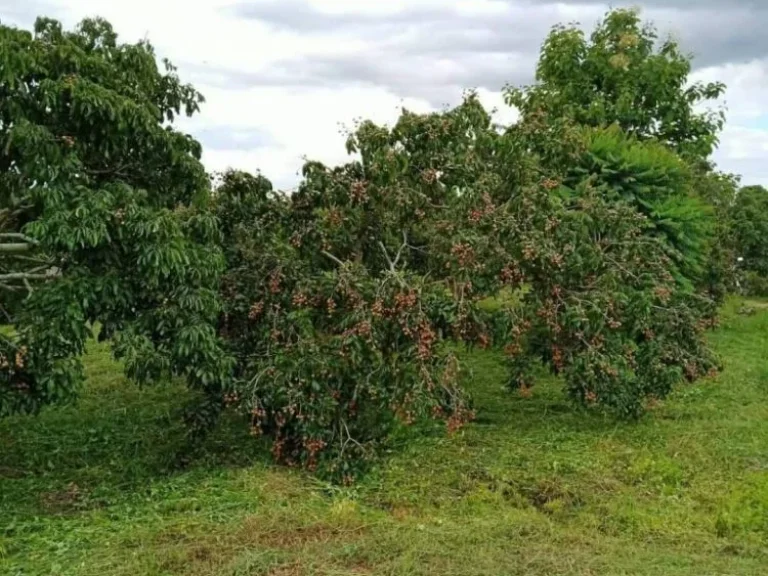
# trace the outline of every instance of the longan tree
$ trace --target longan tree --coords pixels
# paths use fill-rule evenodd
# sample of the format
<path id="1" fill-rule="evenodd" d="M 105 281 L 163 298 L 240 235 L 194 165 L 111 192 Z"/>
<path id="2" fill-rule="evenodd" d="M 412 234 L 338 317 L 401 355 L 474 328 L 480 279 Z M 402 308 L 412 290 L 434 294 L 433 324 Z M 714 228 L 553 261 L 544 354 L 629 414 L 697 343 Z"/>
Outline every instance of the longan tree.
<path id="1" fill-rule="evenodd" d="M 33 412 L 45 404 L 68 400 L 74 395 L 83 376 L 79 359 L 95 325 L 100 325 L 99 337 L 113 341 L 115 353 L 125 360 L 127 373 L 139 381 L 150 381 L 172 374 L 185 375 L 192 386 L 218 397 L 232 366 L 219 347 L 214 325 L 218 312 L 218 281 L 224 262 L 218 243 L 219 229 L 205 205 L 210 185 L 200 159 L 200 144 L 172 127 L 175 116 L 197 112 L 202 96 L 179 79 L 169 61 L 161 71 L 151 44 L 120 44 L 111 26 L 104 20 L 90 18 L 68 32 L 56 21 L 40 17 L 31 32 L 3 25 L 0 29 L 0 291 L 2 306 L 14 297 L 13 333 L 0 339 L 0 416 L 18 411 Z"/>

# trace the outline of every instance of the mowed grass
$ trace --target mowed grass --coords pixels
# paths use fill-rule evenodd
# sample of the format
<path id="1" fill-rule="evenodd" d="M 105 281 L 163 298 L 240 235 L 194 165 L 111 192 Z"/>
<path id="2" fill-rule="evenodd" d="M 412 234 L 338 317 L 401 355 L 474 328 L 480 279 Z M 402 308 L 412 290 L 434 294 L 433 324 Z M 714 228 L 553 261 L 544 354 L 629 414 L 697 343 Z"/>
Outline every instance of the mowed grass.
<path id="1" fill-rule="evenodd" d="M 88 357 L 89 384 L 78 406 L 47 410 L 37 418 L 13 418 L 0 422 L 0 575 L 287 575 L 760 575 L 768 573 L 768 305 L 752 301 L 746 314 L 741 301 L 733 300 L 725 308 L 722 327 L 711 338 L 728 367 L 718 378 L 679 388 L 673 396 L 636 424 L 622 423 L 569 405 L 555 380 L 544 380 L 527 399 L 503 390 L 504 369 L 496 353 L 473 353 L 465 357 L 479 414 L 478 421 L 450 437 L 429 426 L 398 435 L 376 468 L 353 488 L 330 487 L 305 474 L 272 466 L 264 451 L 236 422 L 225 423 L 188 463 L 177 457 L 185 443 L 179 417 L 184 388 L 168 385 L 141 390 L 123 380 L 106 349 L 94 345 Z"/>

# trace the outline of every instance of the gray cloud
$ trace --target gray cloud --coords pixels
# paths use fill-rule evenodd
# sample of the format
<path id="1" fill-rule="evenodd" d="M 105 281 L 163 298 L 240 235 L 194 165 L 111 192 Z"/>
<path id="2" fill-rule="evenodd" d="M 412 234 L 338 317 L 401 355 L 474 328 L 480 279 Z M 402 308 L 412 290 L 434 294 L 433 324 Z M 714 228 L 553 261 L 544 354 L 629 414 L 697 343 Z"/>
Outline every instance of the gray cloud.
<path id="1" fill-rule="evenodd" d="M 524 84 L 532 80 L 540 45 L 553 24 L 577 18 L 587 31 L 604 15 L 608 4 L 598 0 L 495 0 L 507 10 L 501 14 L 460 14 L 450 7 L 411 7 L 389 15 L 358 13 L 333 14 L 316 9 L 306 0 L 267 0 L 238 3 L 227 9 L 237 17 L 257 20 L 279 30 L 317 37 L 349 37 L 364 41 L 369 48 L 353 55 L 346 54 L 314 56 L 279 61 L 259 74 L 225 74 L 226 80 L 242 86 L 369 84 L 388 88 L 404 96 L 426 98 L 433 106 L 456 101 L 463 88 L 476 86 L 498 91 L 505 83 Z M 615 6 L 640 4 L 644 9 L 643 17 L 654 21 L 661 34 L 670 33 L 679 39 L 685 50 L 693 54 L 695 67 L 715 66 L 729 62 L 745 62 L 768 55 L 768 37 L 764 33 L 768 20 L 768 3 L 764 0 L 632 0 L 611 3 Z"/>
<path id="2" fill-rule="evenodd" d="M 307 0 L 267 0 L 258 2 L 251 2 L 233 5 L 230 9 L 235 16 L 250 19 L 254 19 L 266 22 L 278 28 L 303 32 L 322 32 L 331 29 L 335 32 L 352 29 L 357 29 L 362 26 L 384 29 L 411 24 L 415 21 L 438 21 L 451 18 L 445 10 L 417 7 L 382 18 L 374 15 L 357 13 L 334 14 L 315 10 Z"/>
<path id="3" fill-rule="evenodd" d="M 437 106 L 455 103 L 465 88 L 485 88 L 489 90 L 500 90 L 506 83 L 523 84 L 533 80 L 534 54 L 496 53 L 483 53 L 481 58 L 468 54 L 456 53 L 449 59 L 436 60 L 435 55 L 401 54 L 396 58 L 387 50 L 376 49 L 367 52 L 363 59 L 358 55 L 320 56 L 309 58 L 285 60 L 261 72 L 246 72 L 237 70 L 213 69 L 198 65 L 184 65 L 185 76 L 196 83 L 233 88 L 276 87 L 335 87 L 341 85 L 381 86 L 401 96 L 422 98 Z"/>
<path id="4" fill-rule="evenodd" d="M 249 73 L 196 70 L 200 78 L 209 82 L 234 84 L 243 87 L 270 86 L 301 86 L 370 85 L 384 87 L 402 96 L 422 98 L 437 106 L 456 102 L 465 88 L 501 89 L 506 83 L 520 84 L 531 82 L 539 45 L 553 23 L 559 21 L 559 9 L 554 5 L 535 6 L 526 2 L 509 6 L 503 22 L 484 15 L 460 15 L 451 9 L 414 7 L 386 16 L 374 16 L 361 13 L 338 15 L 315 10 L 306 0 L 269 0 L 265 2 L 239 4 L 228 9 L 238 17 L 257 20 L 280 30 L 311 36 L 345 36 L 365 41 L 369 48 L 360 53 L 316 56 L 281 60 L 259 73 Z M 602 10 L 590 10 L 596 17 Z"/>
<path id="5" fill-rule="evenodd" d="M 448 6 L 441 8 L 410 7 L 390 15 L 376 15 L 368 13 L 334 14 L 316 9 L 306 0 L 265 0 L 240 3 L 228 8 L 237 17 L 257 20 L 279 29 L 306 34 L 352 34 L 376 43 L 386 41 L 393 32 L 398 45 L 430 51 L 444 50 L 448 42 L 456 50 L 468 51 L 501 50 L 535 50 L 551 26 L 564 20 L 563 7 L 568 6 L 587 30 L 606 12 L 609 2 L 598 0 L 494 0 L 507 10 L 507 14 L 460 14 Z M 646 17 L 657 22 L 662 31 L 677 32 L 685 46 L 701 59 L 696 65 L 710 65 L 737 60 L 747 60 L 768 55 L 768 39 L 763 32 L 768 21 L 768 3 L 764 0 L 620 0 L 609 4 L 617 7 L 640 5 Z"/>

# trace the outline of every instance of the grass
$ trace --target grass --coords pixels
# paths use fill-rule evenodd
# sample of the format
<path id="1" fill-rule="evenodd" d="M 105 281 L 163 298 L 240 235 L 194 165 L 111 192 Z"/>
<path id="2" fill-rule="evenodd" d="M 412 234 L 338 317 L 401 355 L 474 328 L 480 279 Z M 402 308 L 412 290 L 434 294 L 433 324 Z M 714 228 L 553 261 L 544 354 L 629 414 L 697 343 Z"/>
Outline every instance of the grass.
<path id="1" fill-rule="evenodd" d="M 350 575 L 765 575 L 768 555 L 768 305 L 734 300 L 725 308 L 723 326 L 711 338 L 728 365 L 720 377 L 682 388 L 637 424 L 620 423 L 567 404 L 556 381 L 545 381 L 526 399 L 503 391 L 503 369 L 495 353 L 474 353 L 465 360 L 474 372 L 471 387 L 478 406 L 479 420 L 450 438 L 428 428 L 396 440 L 377 468 L 351 489 L 327 486 L 302 473 L 275 467 L 238 426 L 225 423 L 192 462 L 181 463 L 176 456 L 184 442 L 177 412 L 184 389 L 170 385 L 141 390 L 123 381 L 105 349 L 94 346 L 88 357 L 89 385 L 78 406 L 48 410 L 36 418 L 13 418 L 0 422 L 0 575 L 245 576 Z"/>

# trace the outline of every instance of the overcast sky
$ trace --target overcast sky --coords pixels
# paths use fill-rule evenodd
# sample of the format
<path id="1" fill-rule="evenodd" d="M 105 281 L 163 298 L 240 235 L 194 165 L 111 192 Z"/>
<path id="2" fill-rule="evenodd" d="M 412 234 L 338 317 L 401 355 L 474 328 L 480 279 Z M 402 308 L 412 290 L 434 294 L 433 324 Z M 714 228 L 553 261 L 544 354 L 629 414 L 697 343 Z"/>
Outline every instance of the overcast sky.
<path id="1" fill-rule="evenodd" d="M 87 16 L 101 15 L 111 21 L 125 42 L 148 37 L 161 57 L 169 57 L 178 67 L 183 80 L 192 82 L 207 97 L 201 113 L 182 125 L 204 144 L 204 161 L 209 169 L 238 168 L 261 171 L 280 187 L 293 187 L 304 156 L 332 164 L 346 160 L 341 129 L 361 117 L 392 123 L 402 106 L 422 112 L 459 102 L 464 88 L 477 88 L 488 107 L 499 107 L 498 120 L 513 121 L 515 113 L 503 106 L 500 91 L 506 82 L 521 84 L 531 82 L 540 45 L 553 23 L 577 21 L 588 30 L 604 14 L 608 4 L 593 0 L 241 0 L 0 0 L 0 21 L 30 28 L 37 14 L 59 18 L 68 28 Z M 673 34 L 694 57 L 695 79 L 720 80 L 727 84 L 728 122 L 716 158 L 721 169 L 743 174 L 743 182 L 768 184 L 768 30 L 768 0 L 637 0 L 633 2 L 612 1 L 612 6 L 637 5 L 662 33 Z"/>

